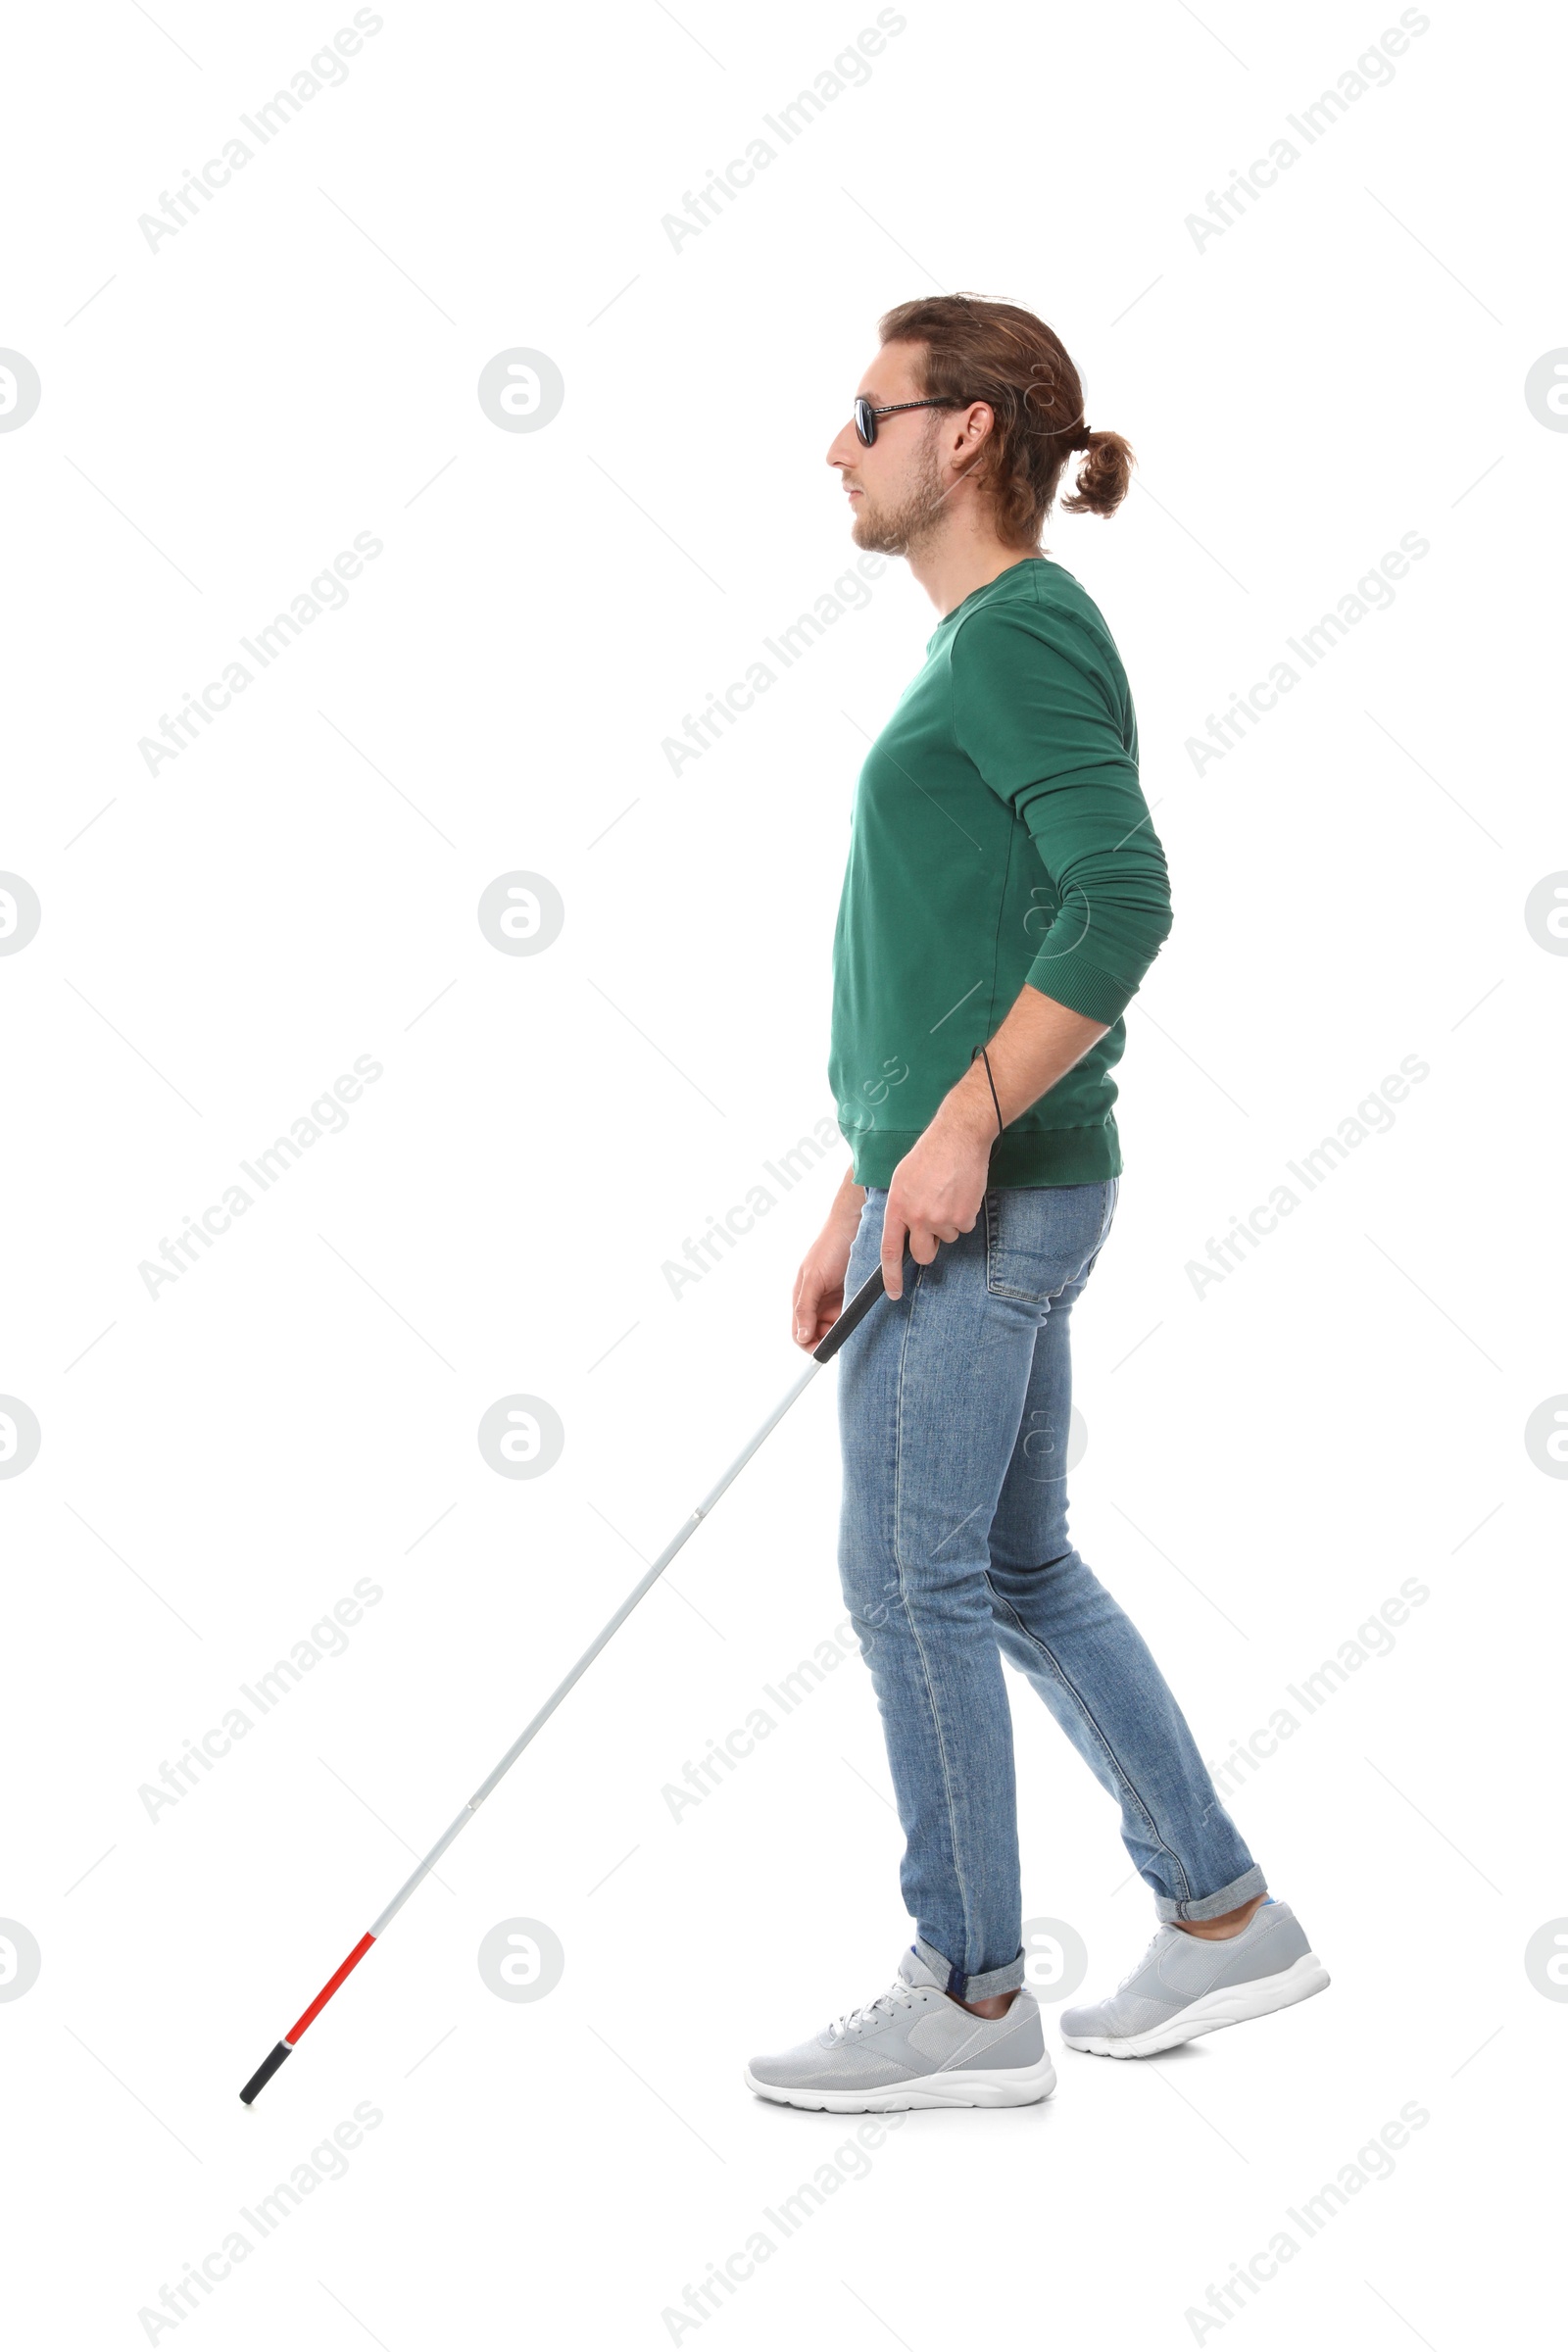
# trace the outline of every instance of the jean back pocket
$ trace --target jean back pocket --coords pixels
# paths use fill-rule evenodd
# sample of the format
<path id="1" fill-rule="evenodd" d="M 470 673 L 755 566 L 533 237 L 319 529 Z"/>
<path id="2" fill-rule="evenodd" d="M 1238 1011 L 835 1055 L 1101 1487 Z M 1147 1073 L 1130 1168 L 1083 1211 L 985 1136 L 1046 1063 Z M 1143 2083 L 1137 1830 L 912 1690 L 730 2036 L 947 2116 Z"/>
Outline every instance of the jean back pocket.
<path id="1" fill-rule="evenodd" d="M 1069 1285 L 1085 1276 L 1108 1234 L 1120 1181 L 1111 1177 L 1099 1183 L 1069 1186 L 1006 1187 L 988 1190 L 984 1201 L 988 1291 L 994 1296 L 1046 1306 Z"/>

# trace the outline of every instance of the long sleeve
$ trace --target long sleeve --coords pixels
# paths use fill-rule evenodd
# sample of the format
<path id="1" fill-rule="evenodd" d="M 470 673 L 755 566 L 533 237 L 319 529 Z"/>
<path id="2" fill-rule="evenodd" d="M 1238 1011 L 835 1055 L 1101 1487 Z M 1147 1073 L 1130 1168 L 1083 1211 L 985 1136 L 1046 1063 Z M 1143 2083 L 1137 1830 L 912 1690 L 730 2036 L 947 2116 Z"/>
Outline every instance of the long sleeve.
<path id="1" fill-rule="evenodd" d="M 959 624 L 952 649 L 953 728 L 956 741 L 984 781 L 1029 829 L 1056 906 L 1042 910 L 1038 945 L 1026 981 L 1055 1001 L 1108 1025 L 1119 1019 L 1172 925 L 1168 868 L 1139 782 L 1135 720 L 1114 654 L 1106 663 L 1090 633 L 1057 616 L 1026 605 L 981 607 Z"/>

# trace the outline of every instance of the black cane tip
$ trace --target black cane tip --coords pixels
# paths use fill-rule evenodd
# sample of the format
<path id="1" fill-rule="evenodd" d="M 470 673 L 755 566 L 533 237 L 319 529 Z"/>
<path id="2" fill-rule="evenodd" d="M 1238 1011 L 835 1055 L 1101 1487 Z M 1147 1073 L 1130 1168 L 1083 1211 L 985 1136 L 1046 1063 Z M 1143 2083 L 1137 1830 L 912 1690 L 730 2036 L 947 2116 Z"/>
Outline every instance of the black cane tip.
<path id="1" fill-rule="evenodd" d="M 291 2053 L 291 2045 L 280 2039 L 238 2095 L 244 2104 L 251 2105 L 258 2094 Z"/>

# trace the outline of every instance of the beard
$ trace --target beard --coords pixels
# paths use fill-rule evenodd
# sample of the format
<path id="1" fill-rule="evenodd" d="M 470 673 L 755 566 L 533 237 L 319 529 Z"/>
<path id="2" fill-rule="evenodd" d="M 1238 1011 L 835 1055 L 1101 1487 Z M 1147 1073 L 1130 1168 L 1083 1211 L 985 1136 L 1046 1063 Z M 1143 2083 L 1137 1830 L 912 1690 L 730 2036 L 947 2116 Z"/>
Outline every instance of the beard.
<path id="1" fill-rule="evenodd" d="M 946 491 L 936 454 L 936 430 L 931 427 L 921 445 L 914 478 L 896 505 L 873 505 L 871 492 L 866 489 L 852 527 L 852 542 L 862 551 L 904 558 L 919 548 L 939 526 Z"/>

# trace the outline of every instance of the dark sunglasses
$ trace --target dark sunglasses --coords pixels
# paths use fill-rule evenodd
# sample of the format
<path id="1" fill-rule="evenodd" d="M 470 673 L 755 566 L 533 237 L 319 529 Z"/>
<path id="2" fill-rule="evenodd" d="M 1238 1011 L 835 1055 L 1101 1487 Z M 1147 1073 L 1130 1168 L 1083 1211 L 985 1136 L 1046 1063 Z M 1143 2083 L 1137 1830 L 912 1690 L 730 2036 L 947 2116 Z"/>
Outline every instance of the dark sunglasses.
<path id="1" fill-rule="evenodd" d="M 854 405 L 854 420 L 858 439 L 866 447 L 873 446 L 877 435 L 877 418 L 886 415 L 920 409 L 952 408 L 966 404 L 952 400 L 930 399 L 875 408 L 864 396 L 857 396 Z"/>

